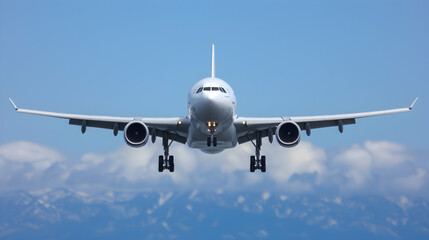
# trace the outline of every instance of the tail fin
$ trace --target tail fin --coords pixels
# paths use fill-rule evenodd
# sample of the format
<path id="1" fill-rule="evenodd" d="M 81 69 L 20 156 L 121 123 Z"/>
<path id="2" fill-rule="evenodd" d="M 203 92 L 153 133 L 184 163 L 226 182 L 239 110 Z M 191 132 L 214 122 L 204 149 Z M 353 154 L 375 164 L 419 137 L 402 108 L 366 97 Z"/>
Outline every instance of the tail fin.
<path id="1" fill-rule="evenodd" d="M 215 76 L 215 47 L 213 43 L 212 46 L 212 66 L 211 77 L 214 78 Z"/>

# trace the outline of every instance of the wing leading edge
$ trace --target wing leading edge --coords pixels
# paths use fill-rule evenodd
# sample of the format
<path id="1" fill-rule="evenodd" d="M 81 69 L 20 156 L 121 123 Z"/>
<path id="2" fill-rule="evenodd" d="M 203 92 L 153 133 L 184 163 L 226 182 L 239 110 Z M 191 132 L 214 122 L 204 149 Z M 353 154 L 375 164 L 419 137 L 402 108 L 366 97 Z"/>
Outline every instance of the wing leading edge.
<path id="1" fill-rule="evenodd" d="M 355 124 L 357 118 L 371 117 L 396 113 L 407 112 L 411 110 L 418 99 L 417 97 L 409 107 L 387 110 L 366 112 L 345 114 L 331 115 L 310 116 L 288 117 L 260 118 L 255 118 L 239 117 L 235 120 L 234 124 L 237 130 L 238 140 L 239 144 L 254 140 L 256 136 L 256 132 L 260 132 L 261 136 L 264 137 L 274 134 L 277 126 L 284 121 L 292 121 L 298 124 L 302 130 L 306 130 L 309 136 L 311 129 L 338 126 L 342 133 L 342 125 Z"/>
<path id="2" fill-rule="evenodd" d="M 125 127 L 129 122 L 136 121 L 140 121 L 147 125 L 151 133 L 155 133 L 157 136 L 162 137 L 163 132 L 167 132 L 169 139 L 185 144 L 187 137 L 187 131 L 190 124 L 189 120 L 186 118 L 155 118 L 133 117 L 122 117 L 104 116 L 88 115 L 74 114 L 51 112 L 18 108 L 14 102 L 9 97 L 9 99 L 17 112 L 59 118 L 68 119 L 70 125 L 76 125 L 84 127 L 91 127 L 109 129 L 116 131 L 117 130 L 123 131 Z"/>

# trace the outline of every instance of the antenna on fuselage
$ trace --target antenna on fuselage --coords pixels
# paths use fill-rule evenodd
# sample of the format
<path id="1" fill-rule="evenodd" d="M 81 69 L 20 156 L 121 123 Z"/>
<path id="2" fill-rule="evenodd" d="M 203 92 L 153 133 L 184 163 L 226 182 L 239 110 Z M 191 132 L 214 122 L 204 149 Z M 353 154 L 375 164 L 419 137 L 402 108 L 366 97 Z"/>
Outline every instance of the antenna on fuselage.
<path id="1" fill-rule="evenodd" d="M 213 43 L 212 46 L 212 66 L 211 77 L 214 78 L 215 76 L 215 47 Z"/>

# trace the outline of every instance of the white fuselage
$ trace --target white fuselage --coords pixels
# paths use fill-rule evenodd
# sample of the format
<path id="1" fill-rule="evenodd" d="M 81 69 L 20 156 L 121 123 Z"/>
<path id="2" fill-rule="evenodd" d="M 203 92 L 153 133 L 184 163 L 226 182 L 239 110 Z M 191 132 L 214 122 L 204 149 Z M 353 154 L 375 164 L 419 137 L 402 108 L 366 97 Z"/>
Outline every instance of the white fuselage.
<path id="1" fill-rule="evenodd" d="M 191 90 L 188 97 L 188 117 L 191 122 L 188 132 L 187 145 L 192 148 L 197 148 L 207 153 L 217 153 L 222 151 L 227 148 L 234 148 L 237 144 L 237 134 L 233 123 L 236 116 L 236 98 L 232 88 L 224 81 L 215 77 L 203 79 L 196 83 Z M 216 146 L 207 146 L 207 138 L 216 138 L 217 142 Z"/>

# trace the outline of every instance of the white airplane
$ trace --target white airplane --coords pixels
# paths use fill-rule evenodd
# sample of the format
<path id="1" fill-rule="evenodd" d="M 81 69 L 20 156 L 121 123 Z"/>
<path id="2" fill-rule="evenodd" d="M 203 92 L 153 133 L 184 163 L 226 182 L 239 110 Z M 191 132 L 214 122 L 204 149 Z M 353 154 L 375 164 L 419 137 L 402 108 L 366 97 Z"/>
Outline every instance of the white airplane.
<path id="1" fill-rule="evenodd" d="M 268 137 L 271 144 L 275 135 L 279 144 L 284 147 L 294 147 L 301 141 L 301 130 L 305 130 L 307 135 L 311 135 L 311 129 L 336 126 L 342 134 L 344 125 L 355 124 L 357 118 L 374 116 L 411 111 L 418 98 L 408 107 L 388 110 L 348 114 L 313 116 L 260 118 L 238 117 L 236 113 L 236 99 L 233 89 L 224 81 L 215 77 L 215 62 L 214 45 L 212 45 L 212 66 L 211 77 L 202 79 L 193 86 L 188 96 L 188 113 L 186 117 L 166 118 L 120 117 L 70 114 L 23 109 L 18 108 L 13 101 L 9 98 L 17 112 L 69 119 L 69 124 L 81 126 L 81 132 L 85 133 L 87 127 L 93 127 L 109 129 L 113 130 L 113 134 L 117 137 L 118 131 L 124 131 L 124 137 L 127 144 L 132 147 L 140 147 L 145 145 L 150 137 L 153 144 L 157 137 L 161 137 L 165 155 L 160 155 L 158 167 L 159 173 L 166 169 L 174 173 L 174 158 L 169 152 L 170 145 L 175 141 L 187 145 L 191 148 L 196 148 L 206 153 L 218 153 L 229 148 L 234 148 L 237 144 L 241 144 L 251 141 L 255 147 L 255 155 L 250 157 L 250 171 L 254 172 L 256 168 L 266 172 L 266 157 L 260 154 L 263 137 Z"/>

